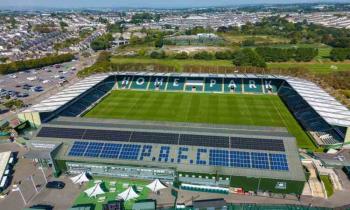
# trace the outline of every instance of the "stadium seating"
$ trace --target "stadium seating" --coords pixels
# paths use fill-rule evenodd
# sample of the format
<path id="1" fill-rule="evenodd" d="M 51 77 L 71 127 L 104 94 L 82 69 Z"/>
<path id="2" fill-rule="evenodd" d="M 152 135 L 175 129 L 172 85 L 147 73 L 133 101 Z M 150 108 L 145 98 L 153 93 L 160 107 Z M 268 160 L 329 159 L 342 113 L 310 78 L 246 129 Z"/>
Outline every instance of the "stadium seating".
<path id="1" fill-rule="evenodd" d="M 130 88 L 130 89 L 143 90 L 147 90 L 150 79 L 150 77 L 146 76 L 134 76 L 131 83 Z"/>
<path id="2" fill-rule="evenodd" d="M 225 92 L 229 93 L 227 92 L 241 93 L 242 91 L 242 79 L 238 78 L 225 78 L 224 81 L 224 92 Z"/>
<path id="3" fill-rule="evenodd" d="M 263 79 L 243 79 L 244 89 L 243 91 L 246 93 L 263 93 L 262 80 Z"/>
<path id="4" fill-rule="evenodd" d="M 95 87 L 94 87 L 89 91 L 72 104 L 70 104 L 63 109 L 59 114 L 59 116 L 75 117 L 80 115 L 97 101 L 113 88 L 114 84 L 113 80 L 112 82 L 103 82 Z"/>
<path id="5" fill-rule="evenodd" d="M 207 77 L 209 78 L 205 78 L 205 86 L 204 91 L 207 92 L 222 92 L 223 90 L 223 78 Z"/>
<path id="6" fill-rule="evenodd" d="M 267 93 L 277 93 L 280 86 L 281 86 L 282 82 L 282 80 L 276 79 L 265 79 L 263 80 L 263 84 L 264 92 Z"/>
<path id="7" fill-rule="evenodd" d="M 167 89 L 165 90 L 172 91 L 183 91 L 184 89 L 185 82 L 186 78 L 184 77 L 169 77 L 169 78 L 168 82 L 169 81 L 167 85 Z"/>
<path id="8" fill-rule="evenodd" d="M 282 80 L 276 79 L 240 78 L 220 78 L 214 75 L 210 75 L 207 77 L 180 77 L 172 76 L 168 77 L 164 76 L 149 76 L 127 75 L 120 75 L 116 77 L 118 90 L 119 89 L 152 90 L 171 91 L 201 92 L 215 92 L 222 93 L 220 92 L 231 93 L 259 93 L 257 94 L 266 93 L 277 93 L 282 83 Z"/>
<path id="9" fill-rule="evenodd" d="M 310 107 L 298 93 L 287 84 L 283 84 L 280 88 L 278 93 L 280 97 L 284 102 L 296 118 L 308 132 L 312 135 L 319 145 L 327 145 L 336 144 L 341 142 L 341 137 L 328 123 L 324 121 L 322 117 Z"/>
<path id="10" fill-rule="evenodd" d="M 165 90 L 167 84 L 168 78 L 169 77 L 151 77 L 149 84 L 149 88 L 147 89 L 152 90 Z"/>
<path id="11" fill-rule="evenodd" d="M 185 91 L 190 92 L 202 92 L 204 89 L 204 78 L 187 78 L 185 82 Z"/>
<path id="12" fill-rule="evenodd" d="M 133 78 L 133 76 L 119 75 L 116 77 L 118 89 L 127 89 L 129 88 Z"/>

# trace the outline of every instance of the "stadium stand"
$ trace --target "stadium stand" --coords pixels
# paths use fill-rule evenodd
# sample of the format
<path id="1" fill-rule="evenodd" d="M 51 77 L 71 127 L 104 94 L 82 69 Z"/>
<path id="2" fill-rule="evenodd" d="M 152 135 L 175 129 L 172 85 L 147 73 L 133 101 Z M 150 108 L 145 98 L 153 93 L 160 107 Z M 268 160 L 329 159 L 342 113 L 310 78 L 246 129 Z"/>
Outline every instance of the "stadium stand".
<path id="1" fill-rule="evenodd" d="M 327 146 L 338 146 L 350 142 L 349 127 L 350 129 L 350 111 L 338 102 L 332 97 L 313 83 L 295 78 L 270 75 L 238 74 L 215 74 L 161 73 L 126 72 L 89 77 L 56 95 L 26 110 L 18 116 L 23 120 L 27 119 L 35 127 L 40 126 L 41 122 L 46 122 L 55 117 L 60 116 L 79 116 L 92 107 L 105 95 L 113 88 L 158 91 L 178 91 L 224 93 L 277 94 L 283 101 L 304 129 L 312 135 L 318 145 Z M 38 118 L 29 113 L 31 113 L 39 113 Z"/>
<path id="2" fill-rule="evenodd" d="M 205 78 L 205 86 L 204 91 L 207 92 L 223 92 L 223 78 L 213 77 L 212 76 L 210 77 Z"/>
<path id="3" fill-rule="evenodd" d="M 59 144 L 63 142 L 55 158 L 66 161 L 68 171 L 88 171 L 96 175 L 102 175 L 109 172 L 98 169 L 103 167 L 92 167 L 90 163 L 113 163 L 118 171 L 114 176 L 125 176 L 127 172 L 129 177 L 142 178 L 159 178 L 173 180 L 176 173 L 160 172 L 171 169 L 182 174 L 181 181 L 191 184 L 199 184 L 229 186 L 230 182 L 227 177 L 234 175 L 253 177 L 272 180 L 272 182 L 286 182 L 292 188 L 283 189 L 284 193 L 300 193 L 303 188 L 305 177 L 297 151 L 296 141 L 284 128 L 278 128 L 219 125 L 215 126 L 204 124 L 172 123 L 117 120 L 109 121 L 85 118 L 78 118 L 60 117 L 42 126 L 35 136 L 32 144 Z M 188 176 L 194 172 L 208 175 L 217 173 L 221 177 L 218 181 L 211 178 Z M 151 173 L 135 172 L 140 171 L 155 170 Z M 293 184 L 300 185 L 297 189 L 293 189 Z M 271 184 L 271 189 L 275 188 L 276 184 Z M 261 186 L 260 190 L 264 190 Z"/>
<path id="4" fill-rule="evenodd" d="M 279 95 L 288 107 L 291 112 L 293 113 L 296 118 L 307 131 L 312 135 L 319 145 L 331 145 L 338 144 L 342 141 L 342 137 L 338 135 L 338 134 L 319 114 L 309 106 L 305 100 L 291 87 L 287 84 L 285 84 L 280 87 Z"/>

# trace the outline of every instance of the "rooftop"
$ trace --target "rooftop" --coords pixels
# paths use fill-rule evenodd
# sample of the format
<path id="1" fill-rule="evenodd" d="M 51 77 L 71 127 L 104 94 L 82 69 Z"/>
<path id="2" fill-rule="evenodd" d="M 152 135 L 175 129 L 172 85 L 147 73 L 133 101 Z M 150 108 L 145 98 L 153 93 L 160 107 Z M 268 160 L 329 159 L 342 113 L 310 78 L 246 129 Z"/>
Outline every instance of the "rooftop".
<path id="1" fill-rule="evenodd" d="M 87 145 L 115 144 L 133 146 L 140 148 L 147 146 L 153 147 L 148 156 L 142 159 L 142 167 L 176 168 L 180 171 L 186 172 L 200 171 L 211 174 L 218 170 L 224 175 L 228 175 L 233 173 L 239 176 L 247 176 L 304 181 L 305 178 L 299 157 L 298 150 L 295 138 L 288 134 L 285 128 L 247 126 L 215 125 L 205 124 L 175 123 L 144 121 L 116 120 L 105 120 L 86 118 L 73 118 L 61 117 L 43 125 L 32 141 L 50 144 L 63 142 L 63 146 L 61 146 L 56 158 L 68 161 L 91 161 L 103 163 L 130 165 L 134 165 L 138 159 L 136 154 L 135 159 L 123 158 L 120 157 L 108 158 L 98 156 L 73 155 L 74 151 L 73 146 L 75 143 Z M 221 165 L 221 167 L 211 164 L 209 157 L 216 157 L 215 152 L 232 151 L 267 155 L 271 154 L 280 155 L 285 155 L 288 166 L 288 170 L 263 169 L 251 167 L 232 167 Z M 170 148 L 169 158 L 176 160 L 180 148 L 186 147 L 187 159 L 180 162 L 160 161 L 151 158 L 160 156 L 163 145 Z M 201 154 L 201 159 L 206 160 L 208 164 L 202 165 L 195 162 L 198 160 L 197 151 L 204 148 L 207 152 Z M 98 154 L 104 154 L 104 152 L 98 152 Z"/>

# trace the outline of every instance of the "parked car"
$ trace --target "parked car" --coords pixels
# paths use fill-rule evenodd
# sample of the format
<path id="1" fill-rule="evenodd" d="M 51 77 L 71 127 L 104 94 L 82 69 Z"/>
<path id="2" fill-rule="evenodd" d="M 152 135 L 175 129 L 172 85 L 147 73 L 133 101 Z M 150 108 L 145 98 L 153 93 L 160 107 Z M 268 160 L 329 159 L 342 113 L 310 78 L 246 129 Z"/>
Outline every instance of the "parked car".
<path id="1" fill-rule="evenodd" d="M 46 188 L 53 189 L 63 189 L 65 187 L 65 183 L 61 181 L 51 181 L 46 184 Z"/>
<path id="2" fill-rule="evenodd" d="M 34 86 L 36 87 L 32 87 L 31 90 L 31 91 L 36 92 L 40 92 L 44 90 L 42 86 Z"/>
<path id="3" fill-rule="evenodd" d="M 27 97 L 30 95 L 27 93 L 20 93 L 16 95 L 18 96 L 16 97 L 22 98 Z"/>

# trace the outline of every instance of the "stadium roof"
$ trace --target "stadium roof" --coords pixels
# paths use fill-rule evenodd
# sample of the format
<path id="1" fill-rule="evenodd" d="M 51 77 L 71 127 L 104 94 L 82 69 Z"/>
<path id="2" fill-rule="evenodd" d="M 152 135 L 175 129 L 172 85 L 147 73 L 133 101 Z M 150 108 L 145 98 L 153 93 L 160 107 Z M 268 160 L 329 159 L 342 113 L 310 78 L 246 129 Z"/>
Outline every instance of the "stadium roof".
<path id="1" fill-rule="evenodd" d="M 350 112 L 347 107 L 338 102 L 335 98 L 330 95 L 318 86 L 312 82 L 306 80 L 295 78 L 285 78 L 286 80 L 291 86 L 321 117 L 328 123 L 332 125 L 336 125 L 346 127 L 350 127 Z"/>
<path id="2" fill-rule="evenodd" d="M 8 152 L 4 152 L 0 153 L 0 180 L 1 182 L 3 175 L 4 177 L 4 173 L 6 169 L 6 167 L 9 161 L 11 155 L 11 151 L 6 151 Z"/>
<path id="3" fill-rule="evenodd" d="M 63 106 L 75 98 L 88 90 L 108 77 L 109 76 L 105 74 L 103 75 L 94 75 L 86 78 L 72 85 L 60 92 L 46 99 L 24 111 L 25 112 L 51 112 L 56 110 Z"/>

